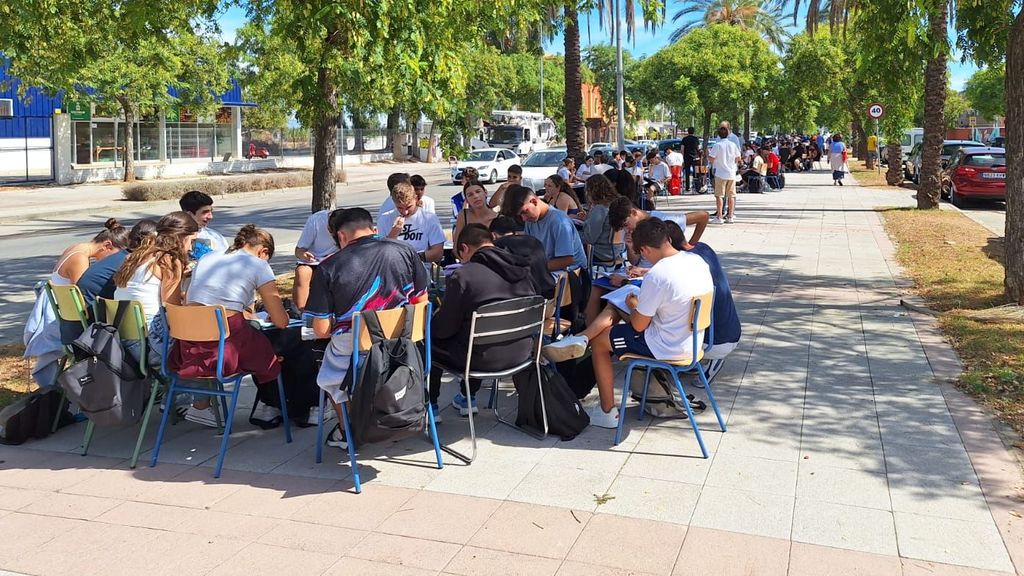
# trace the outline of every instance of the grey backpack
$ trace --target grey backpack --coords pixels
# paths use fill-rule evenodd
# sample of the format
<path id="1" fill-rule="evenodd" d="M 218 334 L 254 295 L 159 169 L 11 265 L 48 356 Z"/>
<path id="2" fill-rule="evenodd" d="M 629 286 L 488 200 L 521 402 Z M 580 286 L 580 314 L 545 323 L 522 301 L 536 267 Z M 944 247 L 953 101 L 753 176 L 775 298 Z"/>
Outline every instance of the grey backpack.
<path id="1" fill-rule="evenodd" d="M 670 375 L 661 369 L 652 369 L 644 411 L 653 416 L 663 418 L 677 418 L 686 417 L 686 412 L 678 391 Z M 630 384 L 632 398 L 638 402 L 642 399 L 646 370 L 637 368 L 633 371 Z M 696 413 L 702 412 L 705 408 L 704 402 L 695 400 L 692 395 L 688 395 L 692 410 Z"/>
<path id="2" fill-rule="evenodd" d="M 113 323 L 97 319 L 72 345 L 79 360 L 60 375 L 58 382 L 64 390 L 69 401 L 79 406 L 82 412 L 97 426 L 108 427 L 134 424 L 141 419 L 150 391 L 150 382 L 140 374 L 138 365 L 124 350 L 117 330 L 128 308 L 128 302 L 119 302 Z"/>

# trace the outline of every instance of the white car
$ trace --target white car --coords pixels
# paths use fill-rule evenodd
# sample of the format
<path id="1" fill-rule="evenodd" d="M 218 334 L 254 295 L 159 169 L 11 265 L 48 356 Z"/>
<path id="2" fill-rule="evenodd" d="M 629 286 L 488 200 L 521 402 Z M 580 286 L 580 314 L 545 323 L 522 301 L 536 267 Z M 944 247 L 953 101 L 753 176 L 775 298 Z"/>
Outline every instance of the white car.
<path id="1" fill-rule="evenodd" d="M 612 148 L 616 147 L 611 143 L 607 142 L 593 142 L 588 149 L 588 152 L 592 152 L 597 149 L 604 148 Z"/>
<path id="2" fill-rule="evenodd" d="M 508 168 L 512 165 L 520 164 L 520 159 L 515 153 L 508 149 L 492 148 L 484 148 L 472 151 L 465 159 L 460 161 L 451 170 L 452 183 L 458 184 L 461 182 L 462 172 L 469 167 L 475 168 L 479 173 L 481 182 L 494 183 L 508 178 Z"/>
<path id="3" fill-rule="evenodd" d="M 536 191 L 543 190 L 544 182 L 548 177 L 555 174 L 567 155 L 567 148 L 553 148 L 537 151 L 528 156 L 522 164 L 523 172 L 522 185 Z"/>

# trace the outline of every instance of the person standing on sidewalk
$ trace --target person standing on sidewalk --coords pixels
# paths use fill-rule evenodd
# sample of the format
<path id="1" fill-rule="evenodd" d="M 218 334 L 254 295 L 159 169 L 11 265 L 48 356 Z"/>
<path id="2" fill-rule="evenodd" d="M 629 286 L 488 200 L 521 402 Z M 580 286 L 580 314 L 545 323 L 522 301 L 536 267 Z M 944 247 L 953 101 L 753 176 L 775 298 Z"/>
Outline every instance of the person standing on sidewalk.
<path id="1" fill-rule="evenodd" d="M 725 125 L 721 125 L 718 130 L 718 135 L 720 139 L 710 151 L 709 157 L 714 169 L 714 185 L 717 213 L 712 222 L 718 224 L 723 223 L 723 207 L 727 208 L 728 212 L 724 222 L 729 223 L 734 222 L 737 166 L 742 161 L 741 152 L 738 146 L 729 139 L 729 130 Z"/>
<path id="2" fill-rule="evenodd" d="M 830 152 L 830 162 L 834 184 L 842 187 L 845 173 L 849 171 L 847 165 L 847 150 L 841 135 L 837 133 L 832 138 L 832 142 Z"/>
<path id="3" fill-rule="evenodd" d="M 695 130 L 694 127 L 687 127 L 687 136 L 683 138 L 681 143 L 683 150 L 683 154 L 684 160 L 683 169 L 685 177 L 685 192 L 691 192 L 691 180 L 693 179 L 695 166 L 699 164 L 700 150 L 700 139 L 694 135 Z"/>

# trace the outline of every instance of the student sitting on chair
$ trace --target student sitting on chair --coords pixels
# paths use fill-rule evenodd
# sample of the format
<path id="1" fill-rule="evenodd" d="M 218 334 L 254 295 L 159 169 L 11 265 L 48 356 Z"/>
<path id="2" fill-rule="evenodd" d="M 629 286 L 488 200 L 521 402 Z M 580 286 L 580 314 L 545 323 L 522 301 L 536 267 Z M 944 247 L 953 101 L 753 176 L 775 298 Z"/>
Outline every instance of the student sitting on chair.
<path id="1" fill-rule="evenodd" d="M 302 230 L 295 249 L 296 264 L 292 296 L 292 301 L 298 312 L 304 309 L 309 293 L 309 284 L 315 268 L 324 260 L 337 251 L 337 247 L 328 228 L 327 222 L 331 210 L 321 210 L 309 216 Z"/>
<path id="2" fill-rule="evenodd" d="M 499 210 L 503 200 L 505 192 L 511 187 L 521 185 L 522 179 L 522 166 L 517 164 L 509 166 L 508 171 L 507 181 L 498 188 L 488 201 L 488 207 L 494 210 Z"/>
<path id="3" fill-rule="evenodd" d="M 395 185 L 391 195 L 396 209 L 380 214 L 378 221 L 379 230 L 382 235 L 405 242 L 414 248 L 426 269 L 430 271 L 431 263 L 442 260 L 445 236 L 436 214 L 428 212 L 421 207 L 411 184 L 401 181 Z"/>
<path id="4" fill-rule="evenodd" d="M 488 227 L 497 215 L 487 204 L 487 190 L 480 182 L 471 182 L 464 187 L 463 194 L 465 200 L 463 208 L 456 216 L 456 222 L 452 237 L 453 246 L 458 246 L 458 239 L 462 231 L 470 224 L 476 224 Z"/>
<path id="5" fill-rule="evenodd" d="M 554 298 L 556 285 L 553 277 L 549 270 L 544 245 L 536 238 L 523 233 L 523 225 L 515 220 L 507 216 L 499 215 L 491 222 L 490 231 L 495 245 L 528 260 L 535 292 L 548 300 Z"/>
<path id="6" fill-rule="evenodd" d="M 583 241 L 591 246 L 591 260 L 597 276 L 607 276 L 614 286 L 620 286 L 626 275 L 624 234 L 622 230 L 612 230 L 609 220 L 609 206 L 615 200 L 621 198 L 614 186 L 604 175 L 596 175 L 587 180 L 586 193 L 592 204 L 582 231 Z M 592 288 L 585 312 L 587 323 L 591 322 L 597 316 L 601 306 L 600 296 L 608 291 L 595 283 Z"/>
<path id="7" fill-rule="evenodd" d="M 672 246 L 665 222 L 657 218 L 649 218 L 638 223 L 632 235 L 634 244 L 644 258 L 652 263 L 637 294 L 632 292 L 625 299 L 624 310 L 609 305 L 581 334 L 567 337 L 544 348 L 546 357 L 555 361 L 581 357 L 589 344 L 593 351 L 592 358 L 600 403 L 587 410 L 593 426 L 617 428 L 619 416 L 614 396 L 614 369 L 610 355 L 621 356 L 628 353 L 668 361 L 684 360 L 688 357 L 694 337 L 703 338 L 703 334 L 693 335 L 690 322 L 691 299 L 713 290 L 713 281 L 707 265 L 698 255 L 679 251 Z"/>
<path id="8" fill-rule="evenodd" d="M 632 276 L 643 276 L 650 267 L 650 263 L 643 259 L 630 240 L 631 233 L 639 222 L 654 217 L 658 218 L 664 221 L 672 221 L 684 229 L 690 226 L 695 226 L 691 239 L 694 243 L 699 241 L 709 222 L 710 216 L 706 211 L 678 212 L 670 212 L 653 210 L 648 212 L 637 208 L 626 198 L 620 198 L 613 201 L 609 207 L 609 222 L 612 230 L 625 230 L 627 256 L 633 266 L 630 271 Z M 614 279 L 620 284 L 622 279 Z"/>
<path id="9" fill-rule="evenodd" d="M 464 370 L 473 313 L 480 307 L 495 302 L 537 294 L 530 276 L 529 260 L 493 245 L 491 231 L 481 225 L 472 223 L 463 229 L 456 244 L 456 253 L 463 265 L 447 277 L 444 300 L 432 321 L 433 363 L 430 376 L 429 399 L 437 422 L 439 409 L 438 402 L 443 371 L 438 364 L 454 369 Z M 500 371 L 520 364 L 529 358 L 534 339 L 529 337 L 516 342 L 492 346 L 476 346 L 471 365 L 476 371 Z M 480 380 L 470 380 L 471 399 L 467 399 L 461 391 L 453 397 L 452 404 L 463 416 L 478 412 L 474 393 L 480 388 Z"/>
<path id="10" fill-rule="evenodd" d="M 361 208 L 333 210 L 328 221 L 330 230 L 339 247 L 339 251 L 319 266 L 313 275 L 305 315 L 312 318 L 314 332 L 318 338 L 330 338 L 317 379 L 318 386 L 326 392 L 335 409 L 339 423 L 342 419 L 340 403 L 348 400 L 348 393 L 341 388 L 350 365 L 353 348 L 352 321 L 355 313 L 365 310 L 382 310 L 420 301 L 425 298 L 429 277 L 416 251 L 407 243 L 378 236 L 369 212 Z M 347 442 L 340 428 L 334 428 L 327 441 L 330 446 L 347 447 Z"/>
<path id="11" fill-rule="evenodd" d="M 224 237 L 208 225 L 214 217 L 213 200 L 210 196 L 202 192 L 193 190 L 185 193 L 179 200 L 180 209 L 189 214 L 199 226 L 199 231 L 196 237 L 196 244 L 193 248 L 193 260 L 197 260 L 208 253 L 213 252 L 225 252 L 228 248 L 228 244 Z"/>
<path id="12" fill-rule="evenodd" d="M 537 238 L 544 245 L 549 271 L 571 270 L 587 267 L 587 258 L 578 232 L 566 213 L 553 207 L 543 200 L 537 197 L 534 191 L 522 186 L 509 188 L 502 206 L 502 214 L 525 222 L 524 230 L 526 234 Z"/>
<path id="13" fill-rule="evenodd" d="M 425 195 L 426 185 L 425 179 L 419 175 L 409 175 L 405 173 L 392 173 L 387 180 L 387 185 L 389 194 L 383 202 L 378 212 L 378 215 L 395 209 L 394 201 L 390 195 L 393 190 L 395 185 L 400 182 L 405 182 L 412 185 L 417 198 L 417 203 L 424 211 L 432 213 L 436 213 L 434 199 Z"/>
<path id="14" fill-rule="evenodd" d="M 247 320 L 255 317 L 253 311 L 254 297 L 258 293 L 273 325 L 279 328 L 287 327 L 289 319 L 281 300 L 269 262 L 274 253 L 275 245 L 272 235 L 251 223 L 242 227 L 227 252 L 211 254 L 201 259 L 195 268 L 186 298 L 189 305 L 224 306 L 227 316 L 226 321 L 229 334 L 224 344 L 223 367 L 225 375 L 243 372 L 252 375 L 257 386 L 272 386 L 271 394 L 276 394 L 276 380 L 282 369 L 270 340 Z M 188 342 L 176 341 L 169 352 L 167 365 L 185 379 L 216 376 L 218 342 Z M 198 399 L 189 410 L 185 419 L 212 427 L 218 426 L 217 416 L 208 399 Z M 265 428 L 274 427 L 282 422 L 280 409 L 261 403 L 261 411 L 254 418 L 264 423 Z"/>

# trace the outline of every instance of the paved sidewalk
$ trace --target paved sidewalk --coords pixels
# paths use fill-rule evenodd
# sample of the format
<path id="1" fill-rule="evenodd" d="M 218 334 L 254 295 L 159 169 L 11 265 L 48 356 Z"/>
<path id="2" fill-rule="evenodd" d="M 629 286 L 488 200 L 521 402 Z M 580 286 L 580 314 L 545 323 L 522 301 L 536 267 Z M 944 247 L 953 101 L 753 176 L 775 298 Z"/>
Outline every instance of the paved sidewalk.
<path id="1" fill-rule="evenodd" d="M 479 420 L 480 450 L 477 462 L 468 467 L 449 459 L 443 471 L 433 468 L 431 447 L 420 438 L 364 449 L 361 458 L 364 493 L 352 494 L 347 460 L 341 451 L 326 448 L 324 465 L 313 464 L 315 428 L 296 431 L 294 444 L 284 445 L 281 431 L 259 432 L 247 423 L 247 407 L 240 407 L 223 478 L 211 478 L 218 436 L 187 422 L 171 427 L 157 468 L 126 469 L 134 434 L 130 431 L 98 431 L 89 456 L 78 455 L 84 425 L 72 426 L 43 441 L 0 449 L 0 569 L 30 574 L 273 574 L 776 575 L 979 575 L 1011 573 L 1024 563 L 1024 542 L 1016 509 L 1020 470 L 1002 446 L 986 414 L 947 383 L 958 372 L 957 360 L 928 319 L 911 316 L 898 305 L 905 283 L 873 206 L 908 205 L 907 194 L 828 185 L 828 173 L 790 174 L 784 193 L 740 196 L 737 224 L 710 227 L 704 239 L 722 256 L 744 323 L 744 339 L 714 383 L 729 429 L 719 433 L 711 411 L 697 416 L 712 456 L 702 460 L 686 421 L 637 421 L 636 407 L 629 409 L 625 441 L 612 448 L 614 431 L 590 428 L 571 442 L 534 440 L 483 415 Z M 440 428 L 443 441 L 467 448 L 467 424 L 447 408 Z M 706 196 L 675 199 L 665 207 L 707 208 L 714 199 Z M 443 397 L 455 392 L 449 381 Z"/>
<path id="2" fill-rule="evenodd" d="M 47 217 L 52 217 L 67 214 L 86 214 L 144 210 L 150 202 L 126 202 L 122 196 L 122 182 L 92 183 L 62 186 L 54 185 L 29 186 L 9 188 L 0 187 L 0 225 Z M 346 167 L 349 185 L 370 182 L 383 182 L 390 173 L 402 171 L 414 173 L 448 173 L 448 168 L 446 163 L 427 164 L 418 162 L 397 163 L 393 162 L 377 162 Z M 185 179 L 202 178 L 202 174 L 197 176 Z"/>

